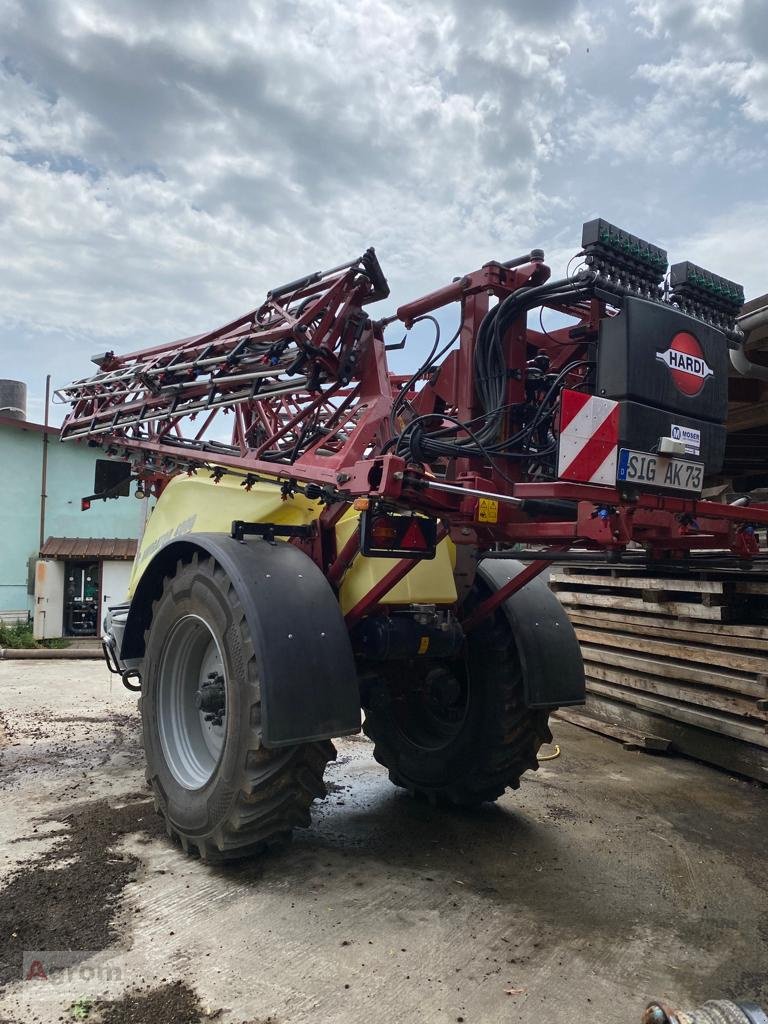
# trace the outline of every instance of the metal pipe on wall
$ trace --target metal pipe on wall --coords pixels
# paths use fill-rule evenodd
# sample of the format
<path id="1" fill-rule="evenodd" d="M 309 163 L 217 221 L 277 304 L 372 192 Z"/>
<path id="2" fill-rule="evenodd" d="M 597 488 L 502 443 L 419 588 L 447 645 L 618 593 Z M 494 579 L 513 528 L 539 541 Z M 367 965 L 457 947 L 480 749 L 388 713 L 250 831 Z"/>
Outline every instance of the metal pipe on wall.
<path id="1" fill-rule="evenodd" d="M 48 434 L 51 374 L 46 377 L 43 442 L 42 443 L 42 459 L 40 509 L 39 551 L 42 550 L 45 540 L 45 521 L 47 490 L 47 471 L 49 438 Z"/>

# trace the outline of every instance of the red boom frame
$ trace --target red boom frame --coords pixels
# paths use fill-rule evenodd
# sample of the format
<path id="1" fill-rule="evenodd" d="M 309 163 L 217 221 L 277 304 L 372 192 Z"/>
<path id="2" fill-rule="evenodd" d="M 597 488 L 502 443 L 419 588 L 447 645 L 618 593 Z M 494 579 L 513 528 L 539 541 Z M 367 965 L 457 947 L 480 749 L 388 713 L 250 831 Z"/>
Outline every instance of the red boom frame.
<path id="1" fill-rule="evenodd" d="M 315 538 L 300 540 L 335 584 L 358 549 L 355 537 L 338 553 L 332 527 L 355 498 L 368 498 L 436 516 L 456 543 L 486 549 L 493 545 L 546 544 L 553 552 L 578 547 L 622 552 L 632 540 L 641 543 L 655 558 L 680 557 L 694 549 L 726 549 L 744 560 L 758 552 L 755 526 L 768 524 L 768 508 L 730 506 L 691 498 L 650 493 L 627 495 L 615 488 L 551 480 L 526 480 L 521 463 L 472 456 L 449 459 L 435 465 L 410 464 L 389 450 L 393 404 L 396 400 L 395 435 L 402 427 L 399 414 L 434 416 L 434 423 L 477 420 L 483 413 L 474 384 L 474 357 L 479 328 L 494 296 L 502 300 L 519 289 L 543 284 L 551 273 L 537 253 L 506 264 L 491 262 L 445 287 L 398 308 L 394 316 L 373 322 L 364 306 L 389 293 L 372 249 L 359 259 L 271 291 L 261 307 L 208 334 L 120 356 L 108 353 L 98 359 L 100 372 L 56 392 L 72 407 L 62 427 L 62 438 L 101 443 L 109 453 L 130 458 L 136 473 L 158 494 L 171 475 L 208 468 L 218 480 L 226 472 L 241 474 L 245 488 L 262 478 L 280 482 L 286 495 L 306 488 L 326 503 Z M 503 334 L 503 353 L 508 372 L 505 429 L 515 432 L 514 411 L 526 398 L 527 362 L 538 352 L 546 353 L 555 372 L 584 356 L 588 342 L 596 341 L 600 320 L 610 313 L 603 301 L 591 298 L 577 302 L 552 302 L 551 307 L 578 319 L 576 328 L 542 332 L 529 328 L 523 312 Z M 460 303 L 459 346 L 417 380 L 388 372 L 384 326 L 399 319 L 409 329 L 418 319 L 452 303 Z M 352 622 L 374 609 L 385 593 L 417 563 L 410 558 L 399 563 L 347 618 Z M 509 593 L 523 585 L 548 563 L 540 558 L 464 624 L 470 628 Z M 494 502 L 496 522 L 479 513 L 483 496 Z M 561 501 L 576 503 L 575 518 L 556 511 Z M 220 425 L 224 414 L 233 416 L 226 441 Z M 582 377 L 577 368 L 571 380 L 577 387 Z"/>

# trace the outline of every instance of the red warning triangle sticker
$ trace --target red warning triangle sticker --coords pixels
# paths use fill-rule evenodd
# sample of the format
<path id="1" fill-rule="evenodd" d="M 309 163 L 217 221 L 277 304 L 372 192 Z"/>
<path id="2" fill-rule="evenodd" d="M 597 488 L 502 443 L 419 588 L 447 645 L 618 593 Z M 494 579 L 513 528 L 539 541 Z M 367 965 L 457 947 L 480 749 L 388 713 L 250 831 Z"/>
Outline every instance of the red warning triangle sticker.
<path id="1" fill-rule="evenodd" d="M 401 541 L 401 548 L 407 550 L 428 550 L 428 543 L 421 527 L 415 519 L 409 525 L 404 534 Z"/>

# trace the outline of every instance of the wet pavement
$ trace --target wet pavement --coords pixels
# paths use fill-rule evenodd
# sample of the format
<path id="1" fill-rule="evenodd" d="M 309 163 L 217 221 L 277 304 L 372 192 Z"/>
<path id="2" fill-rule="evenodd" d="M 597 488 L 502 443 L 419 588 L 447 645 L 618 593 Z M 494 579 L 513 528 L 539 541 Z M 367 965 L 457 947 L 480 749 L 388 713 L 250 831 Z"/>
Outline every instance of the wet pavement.
<path id="1" fill-rule="evenodd" d="M 292 844 L 230 868 L 212 868 L 186 857 L 160 833 L 146 802 L 134 696 L 115 684 L 99 662 L 27 662 L 0 662 L 0 923 L 0 1021 L 68 1021 L 78 1000 L 116 999 L 134 988 L 182 983 L 205 1021 L 238 1022 L 497 1022 L 635 1024 L 652 996 L 691 1006 L 713 996 L 768 1001 L 768 897 L 764 854 L 768 832 L 768 790 L 697 763 L 639 753 L 564 723 L 554 723 L 562 755 L 525 777 L 520 791 L 473 812 L 444 812 L 394 789 L 363 737 L 338 742 L 339 758 L 328 769 L 329 798 L 315 806 L 312 829 L 297 832 Z M 28 943 L 40 951 L 60 947 L 94 951 L 80 967 L 25 982 L 20 958 Z"/>

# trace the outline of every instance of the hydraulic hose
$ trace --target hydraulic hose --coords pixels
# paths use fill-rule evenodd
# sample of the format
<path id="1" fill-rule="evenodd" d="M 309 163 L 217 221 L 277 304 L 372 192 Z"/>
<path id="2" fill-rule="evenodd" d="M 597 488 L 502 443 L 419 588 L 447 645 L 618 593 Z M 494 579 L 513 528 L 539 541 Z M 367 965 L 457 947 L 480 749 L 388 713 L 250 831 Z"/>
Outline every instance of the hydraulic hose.
<path id="1" fill-rule="evenodd" d="M 475 384 L 484 412 L 469 423 L 442 416 L 454 425 L 450 428 L 441 427 L 433 431 L 428 430 L 426 424 L 436 417 L 427 415 L 413 419 L 395 440 L 396 451 L 419 463 L 459 455 L 492 458 L 497 455 L 515 458 L 535 458 L 551 453 L 551 445 L 542 451 L 515 450 L 515 446 L 530 441 L 534 431 L 544 425 L 549 406 L 562 380 L 583 362 L 571 364 L 560 373 L 541 403 L 531 423 L 510 438 L 499 439 L 499 430 L 504 412 L 510 406 L 504 404 L 507 373 L 503 349 L 503 337 L 515 318 L 545 300 L 565 299 L 574 302 L 589 297 L 594 276 L 593 272 L 584 272 L 575 279 L 564 278 L 538 286 L 519 289 L 487 313 L 479 328 L 475 353 Z M 480 419 L 485 422 L 471 430 L 470 424 Z M 467 434 L 465 438 L 449 437 L 460 432 Z"/>

